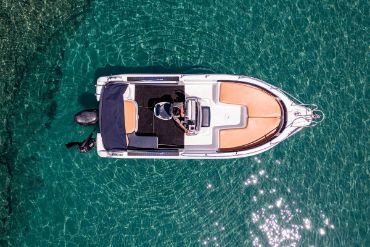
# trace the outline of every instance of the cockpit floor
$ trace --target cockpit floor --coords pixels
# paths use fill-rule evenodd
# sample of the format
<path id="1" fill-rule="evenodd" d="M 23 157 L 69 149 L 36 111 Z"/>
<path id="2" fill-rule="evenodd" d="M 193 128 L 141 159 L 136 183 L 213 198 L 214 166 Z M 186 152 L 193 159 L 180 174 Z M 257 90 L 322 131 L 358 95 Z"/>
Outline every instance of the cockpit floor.
<path id="1" fill-rule="evenodd" d="M 154 116 L 154 107 L 156 103 L 163 102 L 185 102 L 184 86 L 162 84 L 158 83 L 155 85 L 144 84 L 135 86 L 135 100 L 138 105 L 138 116 L 139 114 L 137 135 L 156 135 L 158 138 L 159 147 L 166 148 L 184 148 L 184 131 L 172 120 L 162 120 Z"/>

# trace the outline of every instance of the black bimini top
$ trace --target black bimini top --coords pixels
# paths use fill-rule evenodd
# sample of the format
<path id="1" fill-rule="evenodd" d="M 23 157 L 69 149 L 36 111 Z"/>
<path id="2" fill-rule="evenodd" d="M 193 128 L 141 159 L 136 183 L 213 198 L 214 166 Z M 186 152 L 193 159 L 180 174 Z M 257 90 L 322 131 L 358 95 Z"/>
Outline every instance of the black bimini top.
<path id="1" fill-rule="evenodd" d="M 107 150 L 127 150 L 126 133 L 124 121 L 124 108 L 123 95 L 126 90 L 128 86 L 127 84 L 115 83 L 110 83 L 105 85 L 102 91 L 100 102 L 100 130 L 104 147 Z"/>

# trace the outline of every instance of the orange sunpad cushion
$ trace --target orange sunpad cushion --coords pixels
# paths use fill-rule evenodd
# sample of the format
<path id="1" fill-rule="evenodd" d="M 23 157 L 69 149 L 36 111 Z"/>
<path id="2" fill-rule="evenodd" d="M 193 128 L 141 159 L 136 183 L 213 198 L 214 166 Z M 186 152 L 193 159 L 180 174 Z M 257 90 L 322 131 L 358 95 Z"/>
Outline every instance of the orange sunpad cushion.
<path id="1" fill-rule="evenodd" d="M 136 130 L 137 126 L 137 108 L 134 100 L 124 100 L 124 116 L 126 133 L 128 134 L 133 132 Z"/>
<path id="2" fill-rule="evenodd" d="M 248 118 L 248 122 L 247 127 L 243 128 L 231 129 L 221 129 L 219 133 L 219 148 L 222 149 L 232 148 L 244 146 L 251 143 L 255 142 L 263 138 L 267 135 L 271 135 L 274 131 L 280 124 L 280 118 Z"/>
<path id="3" fill-rule="evenodd" d="M 246 128 L 226 129 L 221 129 L 219 132 L 219 149 L 228 149 L 241 147 L 250 145 L 274 134 L 275 130 L 280 126 L 282 112 L 280 106 L 275 97 L 262 89 L 252 85 L 240 83 L 226 82 L 221 82 L 220 86 L 219 99 L 222 103 L 245 105 L 248 110 L 248 119 Z"/>
<path id="4" fill-rule="evenodd" d="M 282 113 L 279 104 L 275 98 L 275 97 L 269 94 L 263 90 L 251 85 L 241 83 L 225 82 L 221 82 L 220 87 L 219 98 L 220 102 L 225 103 L 243 105 L 247 106 L 249 118 L 258 117 L 276 117 L 280 118 Z"/>

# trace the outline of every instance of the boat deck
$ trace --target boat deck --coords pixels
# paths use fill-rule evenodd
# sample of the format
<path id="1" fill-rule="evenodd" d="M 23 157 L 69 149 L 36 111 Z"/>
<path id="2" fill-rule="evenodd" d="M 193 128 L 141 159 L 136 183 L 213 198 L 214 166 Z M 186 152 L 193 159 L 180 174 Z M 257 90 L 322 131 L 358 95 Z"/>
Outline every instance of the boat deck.
<path id="1" fill-rule="evenodd" d="M 150 136 L 158 136 L 158 144 L 159 148 L 184 148 L 184 131 L 172 120 L 162 120 L 154 116 L 153 110 L 156 103 L 163 102 L 185 102 L 184 86 L 164 84 L 157 83 L 156 85 L 140 84 L 135 85 L 135 100 L 138 105 L 138 128 L 136 132 L 137 135 Z"/>

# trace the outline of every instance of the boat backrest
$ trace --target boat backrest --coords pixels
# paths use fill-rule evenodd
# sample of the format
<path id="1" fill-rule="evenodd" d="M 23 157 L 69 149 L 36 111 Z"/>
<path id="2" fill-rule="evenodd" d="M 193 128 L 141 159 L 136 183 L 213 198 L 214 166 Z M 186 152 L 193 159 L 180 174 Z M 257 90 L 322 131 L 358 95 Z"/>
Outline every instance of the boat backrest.
<path id="1" fill-rule="evenodd" d="M 137 125 L 138 119 L 138 106 L 135 100 L 124 100 L 124 115 L 126 134 L 128 134 L 136 131 L 137 129 L 138 123 Z"/>

